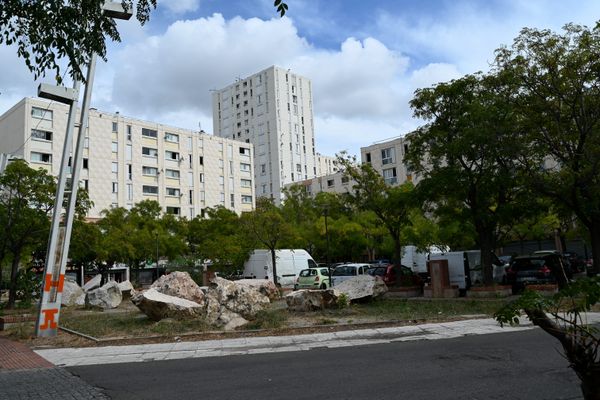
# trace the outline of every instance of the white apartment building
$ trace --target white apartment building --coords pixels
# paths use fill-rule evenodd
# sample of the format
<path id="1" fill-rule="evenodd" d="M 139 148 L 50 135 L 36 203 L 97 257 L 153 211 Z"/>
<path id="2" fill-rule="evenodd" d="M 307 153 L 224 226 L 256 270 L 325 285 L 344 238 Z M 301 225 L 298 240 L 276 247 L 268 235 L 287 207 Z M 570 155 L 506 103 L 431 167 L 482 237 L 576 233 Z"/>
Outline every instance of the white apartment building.
<path id="1" fill-rule="evenodd" d="M 343 194 L 352 192 L 355 181 L 341 172 L 336 172 L 328 175 L 320 176 L 295 183 L 287 184 L 286 187 L 290 187 L 294 185 L 298 185 L 304 188 L 305 192 L 310 196 L 314 198 L 317 194 L 322 192 Z"/>
<path id="2" fill-rule="evenodd" d="M 221 205 L 238 213 L 253 210 L 255 202 L 253 168 L 253 148 L 251 144 L 209 135 L 205 133 L 155 123 L 91 109 L 89 115 L 89 125 L 86 135 L 80 184 L 87 189 L 94 205 L 87 216 L 91 219 L 100 218 L 102 210 L 118 206 L 130 209 L 137 202 L 148 199 L 157 200 L 164 212 L 190 218 L 203 214 L 205 208 Z M 43 168 L 58 176 L 68 115 L 68 106 L 36 98 L 24 98 L 0 117 L 0 153 L 7 153 L 26 160 L 32 167 Z"/>
<path id="3" fill-rule="evenodd" d="M 323 155 L 319 153 L 316 153 L 315 161 L 316 167 L 316 176 L 321 177 L 327 175 L 335 174 L 338 170 L 337 164 L 336 157 L 329 156 Z"/>
<path id="4" fill-rule="evenodd" d="M 213 129 L 215 135 L 254 144 L 255 153 L 254 166 L 255 191 L 257 196 L 268 196 L 279 202 L 282 198 L 282 189 L 286 184 L 301 181 L 318 176 L 321 165 L 317 161 L 315 149 L 312 92 L 312 85 L 310 80 L 281 67 L 272 66 L 267 69 L 235 82 L 213 93 Z"/>
<path id="5" fill-rule="evenodd" d="M 404 156 L 408 150 L 409 140 L 407 136 L 404 136 L 384 141 L 378 142 L 366 147 L 361 147 L 361 162 L 368 163 L 377 171 L 382 175 L 386 183 L 390 185 L 399 185 L 408 182 L 418 183 L 419 177 L 414 174 L 407 166 L 404 162 Z"/>

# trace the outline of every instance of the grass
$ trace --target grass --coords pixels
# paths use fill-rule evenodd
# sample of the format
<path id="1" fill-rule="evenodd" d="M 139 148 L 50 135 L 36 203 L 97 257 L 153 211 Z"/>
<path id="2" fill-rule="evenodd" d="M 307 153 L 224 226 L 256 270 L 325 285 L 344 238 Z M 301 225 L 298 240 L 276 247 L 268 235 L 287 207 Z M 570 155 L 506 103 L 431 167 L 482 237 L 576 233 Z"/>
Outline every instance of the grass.
<path id="1" fill-rule="evenodd" d="M 284 327 L 288 317 L 288 312 L 285 310 L 263 310 L 258 313 L 255 319 L 245 326 L 245 329 L 276 329 Z"/>

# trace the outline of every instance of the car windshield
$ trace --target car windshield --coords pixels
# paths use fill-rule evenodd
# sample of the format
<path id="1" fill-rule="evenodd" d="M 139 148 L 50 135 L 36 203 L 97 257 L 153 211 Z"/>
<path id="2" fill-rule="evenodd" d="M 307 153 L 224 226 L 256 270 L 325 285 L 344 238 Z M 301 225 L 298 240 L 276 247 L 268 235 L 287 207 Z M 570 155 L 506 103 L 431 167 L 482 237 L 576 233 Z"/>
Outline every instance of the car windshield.
<path id="1" fill-rule="evenodd" d="M 334 270 L 333 275 L 336 276 L 351 276 L 356 275 L 356 268 L 351 266 L 339 266 Z"/>
<path id="2" fill-rule="evenodd" d="M 540 268 L 545 264 L 545 260 L 542 258 L 527 258 L 523 259 L 516 259 L 513 263 L 511 267 L 514 270 L 536 270 Z"/>
<path id="3" fill-rule="evenodd" d="M 301 277 L 306 277 L 310 276 L 310 271 L 311 273 L 310 269 L 304 269 L 303 271 L 302 269 L 299 275 Z"/>
<path id="4" fill-rule="evenodd" d="M 375 268 L 371 268 L 368 270 L 368 274 L 374 276 L 384 276 L 387 268 L 385 267 L 379 267 Z"/>

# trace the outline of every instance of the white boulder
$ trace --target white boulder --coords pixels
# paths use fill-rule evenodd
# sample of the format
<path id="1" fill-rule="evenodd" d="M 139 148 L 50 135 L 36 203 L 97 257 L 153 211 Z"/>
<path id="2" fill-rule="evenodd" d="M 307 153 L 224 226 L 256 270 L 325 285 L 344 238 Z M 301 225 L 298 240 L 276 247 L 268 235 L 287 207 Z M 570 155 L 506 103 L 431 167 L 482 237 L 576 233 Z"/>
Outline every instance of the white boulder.
<path id="1" fill-rule="evenodd" d="M 248 286 L 257 289 L 261 293 L 269 298 L 270 301 L 276 300 L 280 298 L 280 293 L 273 281 L 264 279 L 243 279 L 234 281 L 238 285 Z"/>
<path id="2" fill-rule="evenodd" d="M 346 295 L 349 301 L 350 301 L 368 298 L 376 298 L 381 296 L 389 290 L 381 278 L 368 275 L 359 275 L 334 286 L 334 289 Z"/>
<path id="3" fill-rule="evenodd" d="M 131 301 L 152 320 L 158 321 L 164 318 L 185 319 L 196 318 L 202 315 L 204 311 L 203 307 L 198 303 L 177 297 L 164 294 L 159 292 L 155 288 L 151 288 L 145 291 L 137 293 L 131 297 Z"/>
<path id="4" fill-rule="evenodd" d="M 228 310 L 238 314 L 247 319 L 251 319 L 255 317 L 258 312 L 264 310 L 270 303 L 269 298 L 263 294 L 256 288 L 242 284 L 237 284 L 236 281 L 231 281 L 217 277 L 211 281 L 211 286 L 208 292 L 209 296 L 213 296 L 220 305 Z"/>
<path id="5" fill-rule="evenodd" d="M 63 284 L 63 289 L 61 299 L 61 305 L 66 306 L 85 305 L 85 293 L 83 289 L 73 280 L 66 277 Z"/>
<path id="6" fill-rule="evenodd" d="M 91 279 L 86 283 L 83 286 L 83 290 L 86 291 L 86 292 L 100 287 L 102 277 L 99 273 Z"/>
<path id="7" fill-rule="evenodd" d="M 118 307 L 122 300 L 122 295 L 118 285 L 115 281 L 110 281 L 98 289 L 97 289 L 86 292 L 85 303 L 86 307 L 99 307 L 103 309 L 110 309 Z"/>
<path id="8" fill-rule="evenodd" d="M 133 286 L 129 280 L 128 280 L 118 283 L 119 289 L 120 289 L 123 296 L 123 298 L 130 298 L 134 293 L 135 295 L 135 290 Z"/>
<path id="9" fill-rule="evenodd" d="M 339 295 L 338 291 L 334 289 L 320 290 L 315 290 L 307 289 L 305 290 L 300 290 L 289 293 L 285 297 L 286 303 L 290 311 L 311 311 L 320 310 L 328 308 L 336 308 Z"/>
<path id="10" fill-rule="evenodd" d="M 151 287 L 164 294 L 188 300 L 200 304 L 204 304 L 204 293 L 187 272 L 176 271 L 166 275 L 161 276 L 158 280 L 153 283 Z"/>

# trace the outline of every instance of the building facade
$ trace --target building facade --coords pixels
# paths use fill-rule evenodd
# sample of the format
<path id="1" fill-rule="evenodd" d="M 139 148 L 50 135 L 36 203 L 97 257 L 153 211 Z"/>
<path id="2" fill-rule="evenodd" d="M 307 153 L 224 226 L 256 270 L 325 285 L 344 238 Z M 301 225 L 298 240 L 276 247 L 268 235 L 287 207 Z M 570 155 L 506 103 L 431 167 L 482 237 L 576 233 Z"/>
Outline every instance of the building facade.
<path id="1" fill-rule="evenodd" d="M 253 210 L 255 202 L 253 168 L 253 156 L 254 150 L 252 145 L 199 132 L 126 117 L 116 113 L 108 113 L 91 109 L 89 115 L 89 124 L 85 139 L 80 185 L 88 190 L 90 198 L 95 204 L 87 216 L 92 219 L 101 217 L 102 210 L 119 206 L 129 209 L 137 202 L 149 199 L 158 201 L 164 212 L 190 218 L 203 214 L 205 208 L 221 205 L 238 213 Z M 24 159 L 34 168 L 43 168 L 57 176 L 59 171 L 68 115 L 68 106 L 36 98 L 25 98 L 0 117 L 0 152 Z"/>
<path id="2" fill-rule="evenodd" d="M 312 85 L 310 80 L 285 69 L 274 66 L 235 82 L 213 93 L 213 125 L 214 135 L 253 144 L 255 149 L 254 166 L 255 191 L 257 196 L 271 197 L 278 203 L 282 198 L 282 189 L 286 184 L 301 181 L 318 176 L 321 165 L 317 163 L 315 148 L 313 116 Z"/>
<path id="3" fill-rule="evenodd" d="M 382 175 L 386 183 L 390 185 L 399 185 L 408 182 L 418 183 L 419 177 L 407 167 L 404 161 L 404 157 L 409 147 L 409 138 L 406 136 L 375 143 L 366 147 L 361 147 L 361 159 L 362 163 L 368 163 L 378 172 Z"/>

